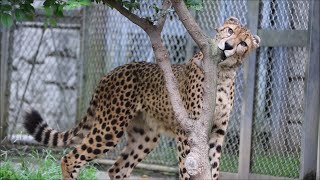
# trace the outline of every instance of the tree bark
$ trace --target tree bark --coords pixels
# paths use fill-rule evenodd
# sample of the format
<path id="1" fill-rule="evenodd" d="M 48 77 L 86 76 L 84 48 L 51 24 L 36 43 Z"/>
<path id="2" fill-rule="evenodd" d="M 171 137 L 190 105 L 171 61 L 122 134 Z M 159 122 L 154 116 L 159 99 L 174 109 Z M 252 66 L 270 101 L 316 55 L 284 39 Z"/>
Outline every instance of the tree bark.
<path id="1" fill-rule="evenodd" d="M 205 74 L 204 84 L 203 107 L 200 119 L 196 121 L 194 129 L 188 138 L 189 143 L 190 147 L 190 152 L 187 157 L 185 165 L 188 172 L 192 177 L 194 179 L 211 179 L 211 175 L 210 166 L 208 158 L 208 135 L 212 127 L 212 123 L 214 119 L 215 100 L 216 96 L 217 72 L 217 65 L 220 58 L 218 51 L 217 46 L 214 40 L 210 40 L 202 31 L 198 25 L 185 5 L 183 0 L 173 0 L 173 6 L 175 10 L 181 21 L 193 39 L 197 44 L 203 54 L 203 64 L 202 68 Z M 201 129 L 204 131 L 195 131 Z"/>
<path id="2" fill-rule="evenodd" d="M 156 26 L 151 22 L 132 13 L 126 9 L 116 0 L 103 0 L 103 2 L 109 4 L 134 23 L 143 29 L 148 35 L 150 39 L 155 56 L 156 61 L 164 73 L 164 77 L 176 120 L 188 136 L 188 141 L 190 148 L 190 152 L 187 157 L 185 165 L 188 172 L 192 177 L 194 179 L 211 179 L 210 167 L 208 157 L 208 136 L 210 129 L 211 129 L 215 106 L 217 68 L 217 64 L 220 58 L 218 54 L 216 45 L 214 41 L 209 39 L 202 31 L 188 10 L 183 0 L 164 0 L 162 9 L 167 10 L 172 5 L 183 24 L 191 36 L 199 47 L 203 54 L 203 64 L 202 68 L 205 74 L 204 83 L 204 87 L 203 108 L 200 119 L 195 122 L 189 118 L 188 114 L 183 104 L 178 88 L 178 83 L 173 73 L 169 59 L 169 52 L 164 46 L 161 39 L 161 33 L 165 22 L 166 16 L 161 17 Z M 200 129 L 204 131 L 199 131 Z"/>

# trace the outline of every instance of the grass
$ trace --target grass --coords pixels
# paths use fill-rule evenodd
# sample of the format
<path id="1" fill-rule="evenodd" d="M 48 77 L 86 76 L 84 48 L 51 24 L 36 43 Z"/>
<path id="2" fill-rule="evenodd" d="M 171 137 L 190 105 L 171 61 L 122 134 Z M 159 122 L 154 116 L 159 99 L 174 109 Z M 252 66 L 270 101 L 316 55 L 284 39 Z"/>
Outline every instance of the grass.
<path id="1" fill-rule="evenodd" d="M 251 172 L 257 174 L 261 174 L 273 176 L 287 177 L 294 178 L 299 178 L 300 162 L 299 158 L 295 155 L 285 154 L 282 155 L 278 154 L 272 154 L 268 155 L 257 155 L 253 156 L 253 159 L 251 163 Z"/>
<path id="2" fill-rule="evenodd" d="M 260 174 L 264 175 L 273 176 L 293 178 L 299 178 L 300 161 L 298 157 L 296 155 L 284 154 L 283 155 L 279 154 L 273 154 L 271 153 L 268 155 L 254 154 L 256 155 L 252 156 L 251 163 L 250 172 L 256 174 Z M 232 172 L 237 173 L 238 171 L 238 157 L 235 155 L 226 154 L 222 154 L 221 159 L 221 171 L 228 172 Z"/>
<path id="3" fill-rule="evenodd" d="M 61 179 L 60 159 L 67 151 L 56 154 L 49 150 L 43 150 L 43 152 L 38 152 L 34 150 L 28 153 L 21 153 L 22 149 L 13 155 L 8 155 L 7 151 L 2 151 L 0 154 L 0 180 L 25 180 L 29 179 L 50 180 Z M 299 157 L 293 154 L 273 154 L 271 153 L 267 155 L 259 154 L 252 154 L 250 173 L 293 178 L 298 178 L 299 174 L 300 162 Z M 173 158 L 175 157 L 176 149 L 171 147 L 166 147 L 166 148 L 157 153 L 154 152 L 149 155 L 149 160 L 144 160 L 145 163 L 159 164 L 170 164 L 169 166 L 177 166 L 177 160 Z M 220 171 L 238 173 L 238 156 L 225 153 L 221 157 L 221 164 Z M 91 163 L 82 170 L 78 179 L 82 180 L 89 179 L 96 179 L 96 174 L 97 170 Z"/>
<path id="4" fill-rule="evenodd" d="M 60 160 L 56 158 L 53 152 L 49 150 L 44 150 L 44 153 L 40 153 L 36 151 L 32 151 L 31 153 L 20 153 L 16 156 L 7 155 L 7 152 L 3 151 L 1 152 L 0 161 L 1 159 L 0 170 L 0 180 L 28 180 L 32 179 L 41 180 L 56 180 L 61 179 L 61 175 Z M 89 179 L 96 179 L 96 169 L 93 165 L 89 165 L 82 170 L 78 179 L 82 180 Z"/>

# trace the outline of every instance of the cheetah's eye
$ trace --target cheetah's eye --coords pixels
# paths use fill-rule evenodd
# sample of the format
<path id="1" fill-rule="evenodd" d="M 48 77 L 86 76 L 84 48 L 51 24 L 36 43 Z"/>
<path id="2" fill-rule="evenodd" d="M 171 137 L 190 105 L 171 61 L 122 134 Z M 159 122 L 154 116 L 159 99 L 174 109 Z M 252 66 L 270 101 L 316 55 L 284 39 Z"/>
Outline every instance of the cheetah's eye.
<path id="1" fill-rule="evenodd" d="M 230 28 L 228 28 L 228 32 L 230 35 L 233 34 L 233 30 Z"/>
<path id="2" fill-rule="evenodd" d="M 243 41 L 241 41 L 240 44 L 241 45 L 245 47 L 247 47 L 247 43 Z"/>

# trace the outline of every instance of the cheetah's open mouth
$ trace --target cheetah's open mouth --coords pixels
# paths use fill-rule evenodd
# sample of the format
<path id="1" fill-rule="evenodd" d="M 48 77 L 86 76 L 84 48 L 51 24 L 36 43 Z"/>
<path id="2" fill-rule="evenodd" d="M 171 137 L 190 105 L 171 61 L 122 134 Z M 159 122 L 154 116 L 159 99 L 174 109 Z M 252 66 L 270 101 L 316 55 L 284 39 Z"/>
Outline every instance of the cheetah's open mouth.
<path id="1" fill-rule="evenodd" d="M 220 63 L 224 61 L 224 59 L 225 61 L 227 57 L 226 56 L 224 51 L 220 49 L 220 58 L 221 58 L 219 62 Z"/>

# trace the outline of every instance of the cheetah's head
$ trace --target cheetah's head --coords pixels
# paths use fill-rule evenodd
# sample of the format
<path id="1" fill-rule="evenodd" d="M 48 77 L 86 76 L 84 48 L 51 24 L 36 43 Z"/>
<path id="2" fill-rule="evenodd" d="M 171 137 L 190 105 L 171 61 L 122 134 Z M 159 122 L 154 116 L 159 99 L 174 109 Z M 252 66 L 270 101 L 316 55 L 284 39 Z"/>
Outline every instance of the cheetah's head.
<path id="1" fill-rule="evenodd" d="M 218 44 L 218 47 L 221 51 L 221 59 L 219 63 L 219 67 L 226 67 L 228 68 L 237 67 L 242 64 L 245 57 L 255 48 L 259 47 L 260 39 L 257 35 L 252 35 L 250 31 L 246 27 L 242 26 L 237 18 L 233 17 L 229 17 L 222 26 L 216 29 L 217 33 L 215 38 Z"/>

